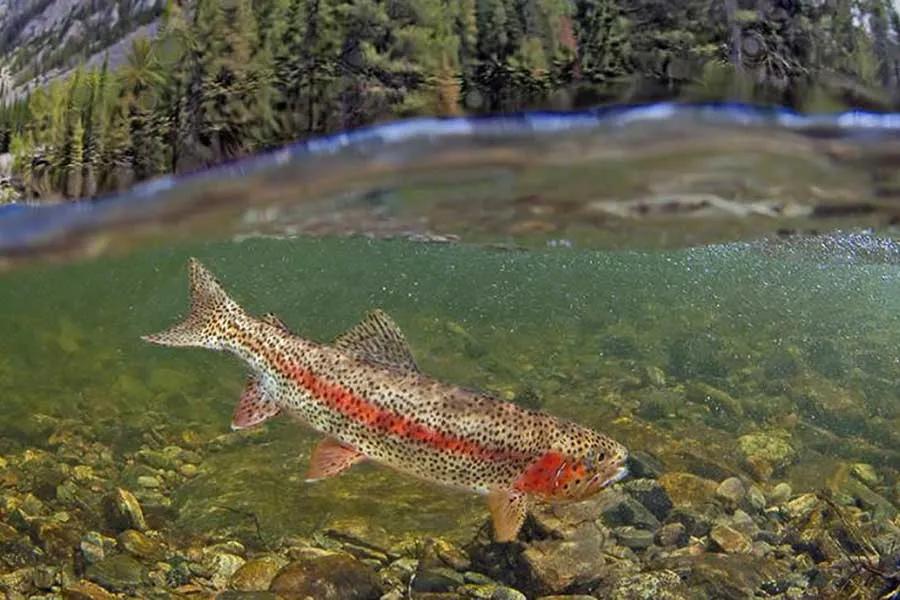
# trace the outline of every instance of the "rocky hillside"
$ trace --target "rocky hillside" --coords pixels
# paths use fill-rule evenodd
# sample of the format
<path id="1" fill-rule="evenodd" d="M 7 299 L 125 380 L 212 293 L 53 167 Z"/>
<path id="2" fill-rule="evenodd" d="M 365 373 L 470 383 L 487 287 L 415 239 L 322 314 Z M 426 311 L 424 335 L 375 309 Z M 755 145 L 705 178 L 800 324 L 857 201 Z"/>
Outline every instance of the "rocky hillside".
<path id="1" fill-rule="evenodd" d="M 63 74 L 74 66 L 88 62 L 99 62 L 108 49 L 111 63 L 115 65 L 123 60 L 131 38 L 135 34 L 154 33 L 155 25 L 164 5 L 164 0 L 6 0 L 0 3 L 0 101 L 7 102 L 26 95 L 29 90 Z"/>

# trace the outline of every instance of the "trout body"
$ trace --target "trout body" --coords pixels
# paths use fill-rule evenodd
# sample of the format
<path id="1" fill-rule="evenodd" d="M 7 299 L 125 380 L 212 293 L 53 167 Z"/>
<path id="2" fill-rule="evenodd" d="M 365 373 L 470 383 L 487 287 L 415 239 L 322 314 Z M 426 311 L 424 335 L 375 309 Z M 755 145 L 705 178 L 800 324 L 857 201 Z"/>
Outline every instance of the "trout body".
<path id="1" fill-rule="evenodd" d="M 232 352 L 249 364 L 251 375 L 231 422 L 234 428 L 250 427 L 282 413 L 296 417 L 327 436 L 314 450 L 308 475 L 311 480 L 337 475 L 363 459 L 370 459 L 427 481 L 487 494 L 498 542 L 514 539 L 525 517 L 528 498 L 547 501 L 580 499 L 591 495 L 625 476 L 626 448 L 604 435 L 552 416 L 498 400 L 486 394 L 439 381 L 420 373 L 402 333 L 389 316 L 378 310 L 327 346 L 294 335 L 272 314 L 256 319 L 231 300 L 211 274 L 196 260 L 190 260 L 192 311 L 184 322 L 164 332 L 144 337 L 148 341 L 169 346 L 197 346 Z"/>

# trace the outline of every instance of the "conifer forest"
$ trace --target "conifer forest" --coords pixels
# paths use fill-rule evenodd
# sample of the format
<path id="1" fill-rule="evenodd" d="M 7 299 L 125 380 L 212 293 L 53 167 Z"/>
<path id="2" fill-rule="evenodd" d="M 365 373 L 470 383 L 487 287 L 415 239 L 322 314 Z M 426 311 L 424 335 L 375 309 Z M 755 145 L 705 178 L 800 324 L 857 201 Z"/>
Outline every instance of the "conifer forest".
<path id="1" fill-rule="evenodd" d="M 298 140 L 403 117 L 503 113 L 534 109 L 563 110 L 666 99 L 693 101 L 727 100 L 786 106 L 802 111 L 829 111 L 852 107 L 888 111 L 900 105 L 900 17 L 887 0 L 197 0 L 169 0 L 153 36 L 133 38 L 124 63 L 88 68 L 74 63 L 65 75 L 0 107 L 0 153 L 10 153 L 16 196 L 33 200 L 88 197 L 119 191 L 138 181 L 169 173 L 183 173 Z"/>

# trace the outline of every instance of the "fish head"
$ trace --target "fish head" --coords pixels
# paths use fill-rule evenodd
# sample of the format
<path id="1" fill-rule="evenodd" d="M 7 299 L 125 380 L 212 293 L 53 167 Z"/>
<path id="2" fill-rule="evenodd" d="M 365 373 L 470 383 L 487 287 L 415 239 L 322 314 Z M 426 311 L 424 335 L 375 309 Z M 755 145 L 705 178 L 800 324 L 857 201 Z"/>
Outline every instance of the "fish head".
<path id="1" fill-rule="evenodd" d="M 551 449 L 531 464 L 517 482 L 518 488 L 545 501 L 557 502 L 581 500 L 590 497 L 629 474 L 625 464 L 629 453 L 624 446 L 608 437 L 589 430 L 579 428 L 578 435 L 562 439 Z"/>
<path id="2" fill-rule="evenodd" d="M 596 444 L 591 446 L 576 462 L 577 467 L 584 474 L 581 482 L 575 482 L 571 493 L 574 499 L 586 498 L 619 481 L 628 475 L 626 464 L 628 453 L 626 448 L 618 442 L 604 436 L 600 436 Z"/>

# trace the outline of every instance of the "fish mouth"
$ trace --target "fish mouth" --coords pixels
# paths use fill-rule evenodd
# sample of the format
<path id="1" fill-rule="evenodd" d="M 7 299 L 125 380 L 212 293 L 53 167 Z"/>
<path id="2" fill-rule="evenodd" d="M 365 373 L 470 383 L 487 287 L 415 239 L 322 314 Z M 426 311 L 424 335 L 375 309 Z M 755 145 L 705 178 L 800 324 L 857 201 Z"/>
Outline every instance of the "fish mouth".
<path id="1" fill-rule="evenodd" d="M 621 480 L 629 474 L 628 468 L 625 466 L 620 466 L 611 476 L 602 482 L 600 487 L 604 488 L 608 486 Z"/>

